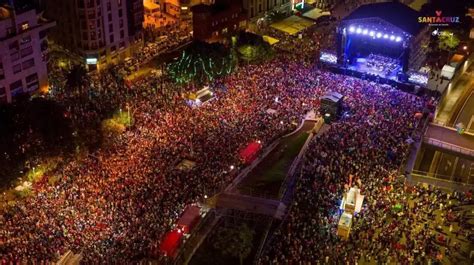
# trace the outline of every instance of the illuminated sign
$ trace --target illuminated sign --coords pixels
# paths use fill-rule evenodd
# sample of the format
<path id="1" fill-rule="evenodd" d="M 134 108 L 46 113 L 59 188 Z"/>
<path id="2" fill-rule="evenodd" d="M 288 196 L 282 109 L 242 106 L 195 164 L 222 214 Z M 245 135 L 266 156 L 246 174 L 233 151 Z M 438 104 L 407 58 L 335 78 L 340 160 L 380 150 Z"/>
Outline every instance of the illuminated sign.
<path id="1" fill-rule="evenodd" d="M 97 58 L 86 58 L 86 64 L 90 65 L 93 64 L 97 64 L 98 61 Z"/>
<path id="2" fill-rule="evenodd" d="M 431 26 L 447 26 L 450 24 L 456 23 L 460 23 L 460 17 L 458 16 L 440 16 L 442 15 L 442 11 L 438 10 L 439 11 L 435 11 L 436 15 L 437 16 L 432 16 L 428 17 L 426 16 L 422 17 L 418 17 L 418 22 L 421 23 L 428 24 Z"/>

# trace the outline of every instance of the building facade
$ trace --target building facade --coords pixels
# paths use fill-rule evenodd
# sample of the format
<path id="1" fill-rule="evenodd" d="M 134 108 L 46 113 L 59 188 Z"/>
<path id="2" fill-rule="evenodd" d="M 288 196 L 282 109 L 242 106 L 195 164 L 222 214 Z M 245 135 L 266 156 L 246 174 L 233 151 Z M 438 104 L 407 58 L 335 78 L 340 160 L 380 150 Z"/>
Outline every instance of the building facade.
<path id="1" fill-rule="evenodd" d="M 193 17 L 193 35 L 194 39 L 205 41 L 218 41 L 226 36 L 234 33 L 246 27 L 246 15 L 244 10 L 240 1 L 224 0 L 217 0 L 215 4 L 207 5 L 203 4 L 192 7 Z"/>
<path id="2" fill-rule="evenodd" d="M 56 21 L 58 26 L 51 32 L 51 39 L 58 45 L 65 49 L 73 52 L 79 56 L 81 62 L 85 64 L 89 70 L 95 70 L 108 65 L 115 64 L 132 55 L 133 51 L 142 44 L 142 40 L 141 36 L 144 11 L 142 0 L 71 0 L 67 1 L 61 0 L 45 0 L 45 16 Z"/>
<path id="3" fill-rule="evenodd" d="M 266 12 L 269 12 L 274 10 L 278 11 L 289 12 L 291 8 L 291 4 L 292 0 L 243 0 L 243 6 L 247 13 L 248 20 L 252 20 L 264 16 Z"/>
<path id="4" fill-rule="evenodd" d="M 5 5 L 0 7 L 0 102 L 11 102 L 15 96 L 24 93 L 33 93 L 39 90 L 46 91 L 48 86 L 47 65 L 47 54 L 48 44 L 46 38 L 48 30 L 55 26 L 55 23 L 47 20 L 39 16 L 33 7 L 29 8 L 23 7 L 21 11 L 10 6 Z"/>

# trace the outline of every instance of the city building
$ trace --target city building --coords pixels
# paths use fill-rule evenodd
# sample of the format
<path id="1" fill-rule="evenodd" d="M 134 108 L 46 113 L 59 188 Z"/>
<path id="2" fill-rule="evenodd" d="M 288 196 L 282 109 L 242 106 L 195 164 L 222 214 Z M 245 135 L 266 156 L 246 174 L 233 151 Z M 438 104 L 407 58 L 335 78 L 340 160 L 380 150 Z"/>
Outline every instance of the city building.
<path id="1" fill-rule="evenodd" d="M 48 30 L 55 26 L 55 22 L 49 21 L 40 16 L 32 5 L 22 4 L 18 6 L 4 4 L 0 6 L 0 102 L 11 102 L 15 96 L 24 93 L 33 93 L 39 90 L 47 90 L 48 85 L 47 66 L 46 64 L 48 44 L 46 38 Z"/>
<path id="2" fill-rule="evenodd" d="M 220 40 L 224 37 L 234 33 L 246 27 L 246 16 L 244 10 L 240 1 L 224 0 L 216 0 L 215 4 L 208 5 L 202 4 L 192 7 L 193 17 L 193 35 L 194 39 L 206 41 L 216 41 Z"/>
<path id="3" fill-rule="evenodd" d="M 201 4 L 205 4 L 209 5 L 214 3 L 216 1 L 214 0 L 158 0 L 164 12 L 176 18 L 189 19 L 191 18 L 191 7 Z"/>
<path id="4" fill-rule="evenodd" d="M 192 32 L 192 13 L 191 8 L 196 5 L 203 4 L 209 5 L 214 3 L 215 0 L 142 0 L 145 7 L 145 27 L 152 27 L 159 29 L 169 26 L 173 26 L 187 32 Z"/>
<path id="5" fill-rule="evenodd" d="M 51 38 L 55 44 L 76 54 L 81 63 L 85 64 L 89 70 L 99 69 L 108 65 L 117 63 L 128 57 L 143 44 L 142 39 L 142 26 L 144 13 L 144 9 L 142 0 L 79 0 L 75 1 L 53 0 L 44 0 L 45 16 L 56 21 L 58 26 L 51 33 Z"/>
<path id="6" fill-rule="evenodd" d="M 252 20 L 261 17 L 266 13 L 274 10 L 276 11 L 289 12 L 291 8 L 291 0 L 243 0 L 243 6 L 247 13 L 248 20 Z"/>

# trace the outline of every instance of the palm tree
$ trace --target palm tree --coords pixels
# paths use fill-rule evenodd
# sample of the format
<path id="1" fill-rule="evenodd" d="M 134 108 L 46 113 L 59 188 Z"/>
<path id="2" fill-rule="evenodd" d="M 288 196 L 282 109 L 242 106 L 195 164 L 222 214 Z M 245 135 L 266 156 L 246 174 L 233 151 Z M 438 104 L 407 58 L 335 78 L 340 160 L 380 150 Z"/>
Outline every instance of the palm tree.
<path id="1" fill-rule="evenodd" d="M 213 244 L 214 248 L 215 248 L 221 251 L 222 255 L 234 257 L 239 258 L 240 264 L 243 265 L 243 260 L 248 257 L 252 250 L 253 244 L 253 239 L 255 232 L 252 230 L 244 223 L 238 227 L 229 228 L 223 227 L 220 228 L 217 233 L 216 239 Z"/>

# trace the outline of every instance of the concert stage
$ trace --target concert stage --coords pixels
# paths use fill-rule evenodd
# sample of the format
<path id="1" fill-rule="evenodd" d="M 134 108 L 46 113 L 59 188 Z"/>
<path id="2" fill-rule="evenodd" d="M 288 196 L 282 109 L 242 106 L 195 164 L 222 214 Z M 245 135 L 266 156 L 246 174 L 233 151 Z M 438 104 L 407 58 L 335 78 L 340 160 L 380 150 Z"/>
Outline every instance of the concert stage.
<path id="1" fill-rule="evenodd" d="M 397 74 L 402 71 L 401 65 L 395 60 L 392 62 L 391 58 L 386 57 L 382 58 L 375 57 L 370 55 L 367 57 L 361 57 L 359 58 L 355 57 L 353 63 L 347 65 L 347 68 L 351 70 L 356 71 L 370 75 L 372 75 L 387 79 L 394 80 L 398 80 Z"/>
<path id="2" fill-rule="evenodd" d="M 409 81 L 408 71 L 418 72 L 419 67 L 413 58 L 420 58 L 419 51 L 425 39 L 426 32 L 421 24 L 417 23 L 418 12 L 403 4 L 396 2 L 385 2 L 365 5 L 361 6 L 341 21 L 337 29 L 337 52 L 333 54 L 322 54 L 321 61 L 338 67 L 345 72 L 358 72 L 360 76 L 367 76 L 374 80 L 380 79 L 403 83 Z"/>

